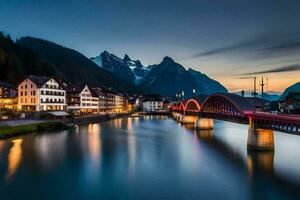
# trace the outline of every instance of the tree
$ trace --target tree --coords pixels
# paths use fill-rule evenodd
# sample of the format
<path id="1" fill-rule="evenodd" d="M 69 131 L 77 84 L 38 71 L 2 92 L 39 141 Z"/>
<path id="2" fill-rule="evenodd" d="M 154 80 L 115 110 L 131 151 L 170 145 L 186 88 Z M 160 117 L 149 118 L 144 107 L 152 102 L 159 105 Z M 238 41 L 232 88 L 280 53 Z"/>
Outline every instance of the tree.
<path id="1" fill-rule="evenodd" d="M 241 92 L 241 96 L 244 97 L 245 95 L 245 91 L 243 89 Z"/>

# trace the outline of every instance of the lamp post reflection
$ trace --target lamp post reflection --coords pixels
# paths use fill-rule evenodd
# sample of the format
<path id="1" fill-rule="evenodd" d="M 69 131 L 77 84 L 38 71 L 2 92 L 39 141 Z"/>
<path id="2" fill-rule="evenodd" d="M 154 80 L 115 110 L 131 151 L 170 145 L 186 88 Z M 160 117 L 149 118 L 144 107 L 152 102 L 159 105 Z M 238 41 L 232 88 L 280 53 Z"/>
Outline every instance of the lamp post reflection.
<path id="1" fill-rule="evenodd" d="M 129 162 L 129 166 L 128 171 L 129 169 L 129 174 L 133 174 L 131 173 L 134 172 L 134 168 L 136 159 L 136 141 L 135 134 L 132 128 L 132 124 L 133 118 L 129 118 L 127 119 L 128 137 L 128 150 Z"/>
<path id="2" fill-rule="evenodd" d="M 17 170 L 21 162 L 22 158 L 22 147 L 21 147 L 23 140 L 21 139 L 17 139 L 12 141 L 13 145 L 10 150 L 8 156 L 8 167 L 6 177 L 6 181 L 9 181 L 13 177 Z"/>
<path id="3" fill-rule="evenodd" d="M 89 124 L 88 127 L 88 146 L 92 162 L 94 169 L 96 169 L 100 166 L 100 162 L 101 144 L 101 140 L 100 136 L 101 132 L 100 128 L 100 124 Z"/>

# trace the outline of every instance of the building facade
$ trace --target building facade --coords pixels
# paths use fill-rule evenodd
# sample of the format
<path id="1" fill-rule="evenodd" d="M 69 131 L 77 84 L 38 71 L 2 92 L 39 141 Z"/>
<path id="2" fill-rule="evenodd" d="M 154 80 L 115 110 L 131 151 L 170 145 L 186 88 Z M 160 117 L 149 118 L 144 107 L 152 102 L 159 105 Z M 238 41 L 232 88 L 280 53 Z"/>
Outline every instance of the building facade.
<path id="1" fill-rule="evenodd" d="M 13 98 L 17 97 L 17 91 L 16 87 L 11 84 L 10 84 L 6 82 L 0 81 L 0 98 Z"/>
<path id="2" fill-rule="evenodd" d="M 109 113 L 113 113 L 115 109 L 115 93 L 114 93 L 110 91 L 106 91 L 107 98 L 106 107 L 106 112 Z"/>
<path id="3" fill-rule="evenodd" d="M 142 107 L 144 112 L 153 112 L 161 110 L 164 108 L 164 103 L 162 102 L 164 102 L 162 98 L 158 96 L 148 96 L 143 99 L 143 102 Z"/>
<path id="4" fill-rule="evenodd" d="M 66 92 L 56 79 L 51 77 L 29 76 L 22 81 L 18 84 L 18 109 L 26 111 L 44 111 L 63 110 L 67 110 L 66 101 Z"/>
<path id="5" fill-rule="evenodd" d="M 104 89 L 99 87 L 95 88 L 93 88 L 93 91 L 97 94 L 98 98 L 98 112 L 101 113 L 106 113 L 107 111 L 107 94 L 106 94 Z"/>
<path id="6" fill-rule="evenodd" d="M 115 106 L 114 110 L 116 113 L 125 112 L 126 112 L 127 108 L 128 101 L 125 95 L 124 95 L 120 93 L 116 93 L 115 96 Z"/>
<path id="7" fill-rule="evenodd" d="M 17 91 L 16 87 L 6 82 L 0 81 L 0 109 L 8 109 L 13 110 L 17 109 L 18 102 L 17 99 Z"/>
<path id="8" fill-rule="evenodd" d="M 300 114 L 300 93 L 294 92 L 290 92 L 282 101 L 281 99 L 280 107 L 282 111 L 282 112 L 296 114 Z"/>
<path id="9" fill-rule="evenodd" d="M 75 112 L 87 113 L 91 113 L 98 112 L 98 105 L 99 99 L 97 95 L 92 89 L 92 88 L 87 85 L 71 85 L 67 87 L 67 100 L 68 110 Z"/>

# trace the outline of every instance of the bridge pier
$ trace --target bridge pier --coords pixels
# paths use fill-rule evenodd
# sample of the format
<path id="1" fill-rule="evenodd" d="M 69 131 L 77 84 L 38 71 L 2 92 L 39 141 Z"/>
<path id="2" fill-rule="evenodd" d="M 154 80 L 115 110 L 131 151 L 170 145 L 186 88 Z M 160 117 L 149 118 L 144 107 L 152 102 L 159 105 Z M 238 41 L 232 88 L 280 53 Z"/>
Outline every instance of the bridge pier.
<path id="1" fill-rule="evenodd" d="M 195 123 L 197 120 L 197 116 L 185 115 L 183 115 L 182 118 L 181 123 L 184 124 L 195 124 Z"/>
<path id="2" fill-rule="evenodd" d="M 198 117 L 195 123 L 194 128 L 197 130 L 212 130 L 214 126 L 214 121 L 213 119 L 205 118 Z"/>
<path id="3" fill-rule="evenodd" d="M 182 118 L 182 114 L 181 113 L 177 113 L 176 117 L 176 121 L 181 122 Z"/>
<path id="4" fill-rule="evenodd" d="M 176 112 L 172 112 L 172 118 L 176 120 L 178 113 Z"/>
<path id="5" fill-rule="evenodd" d="M 274 137 L 273 130 L 265 129 L 256 127 L 254 122 L 252 118 L 249 118 L 249 127 L 248 134 L 247 147 L 249 150 L 266 151 L 273 151 L 274 149 Z"/>

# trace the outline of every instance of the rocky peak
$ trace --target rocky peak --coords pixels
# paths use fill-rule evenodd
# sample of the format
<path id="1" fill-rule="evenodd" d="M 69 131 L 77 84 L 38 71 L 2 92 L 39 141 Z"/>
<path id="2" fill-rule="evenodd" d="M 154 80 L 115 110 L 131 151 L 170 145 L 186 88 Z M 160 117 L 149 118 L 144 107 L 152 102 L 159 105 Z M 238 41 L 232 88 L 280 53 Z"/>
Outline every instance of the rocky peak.
<path id="1" fill-rule="evenodd" d="M 175 62 L 171 57 L 165 56 L 163 59 L 162 63 L 168 64 L 169 63 L 175 63 Z"/>
<path id="2" fill-rule="evenodd" d="M 123 59 L 124 62 L 127 62 L 132 61 L 132 60 L 126 53 Z"/>

